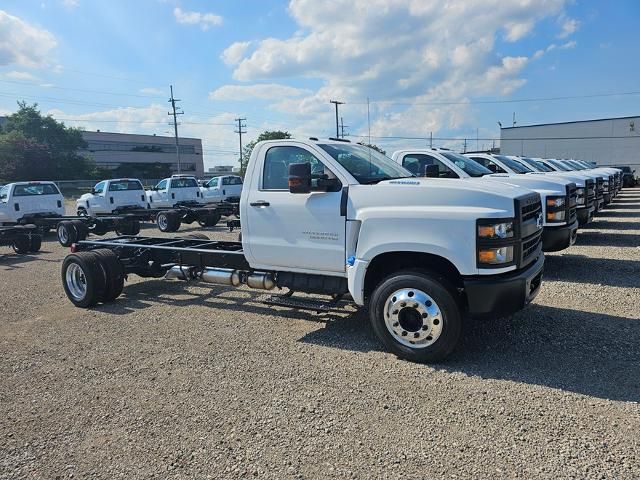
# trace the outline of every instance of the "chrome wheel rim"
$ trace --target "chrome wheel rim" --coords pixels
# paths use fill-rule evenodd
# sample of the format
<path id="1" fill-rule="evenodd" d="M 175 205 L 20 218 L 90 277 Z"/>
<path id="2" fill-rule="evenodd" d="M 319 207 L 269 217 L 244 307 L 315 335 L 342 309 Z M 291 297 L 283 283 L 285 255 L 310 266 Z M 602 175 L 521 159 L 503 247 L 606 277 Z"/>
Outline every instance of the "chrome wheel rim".
<path id="1" fill-rule="evenodd" d="M 434 344 L 441 335 L 444 321 L 441 311 L 434 299 L 420 289 L 405 288 L 394 292 L 388 297 L 384 307 L 384 318 L 386 327 L 395 340 L 405 346 L 412 348 L 425 348 Z"/>
<path id="2" fill-rule="evenodd" d="M 67 230 L 64 225 L 59 225 L 57 229 L 57 234 L 59 239 L 61 243 L 67 243 L 67 242 L 69 238 Z"/>
<path id="3" fill-rule="evenodd" d="M 86 277 L 84 272 L 80 266 L 75 263 L 71 263 L 66 270 L 65 278 L 68 291 L 75 300 L 82 300 L 86 296 L 87 288 Z"/>
<path id="4" fill-rule="evenodd" d="M 162 230 L 164 230 L 167 228 L 168 222 L 166 215 L 162 214 L 159 214 L 157 218 L 158 227 Z"/>

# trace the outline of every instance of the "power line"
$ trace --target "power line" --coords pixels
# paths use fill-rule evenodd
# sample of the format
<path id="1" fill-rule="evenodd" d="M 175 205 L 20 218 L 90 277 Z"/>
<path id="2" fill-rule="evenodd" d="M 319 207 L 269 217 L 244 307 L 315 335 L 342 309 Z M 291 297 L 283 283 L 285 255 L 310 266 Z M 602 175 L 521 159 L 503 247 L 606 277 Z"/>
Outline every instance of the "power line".
<path id="1" fill-rule="evenodd" d="M 121 96 L 141 98 L 154 99 L 159 99 L 164 98 L 159 96 L 149 95 L 136 94 L 112 92 L 97 90 L 84 89 L 67 87 L 63 87 L 55 85 L 46 85 L 34 83 L 0 79 L 0 82 L 34 87 L 46 89 L 51 89 L 82 92 L 87 93 L 102 94 L 116 96 Z"/>
<path id="2" fill-rule="evenodd" d="M 125 120 L 110 120 L 88 119 L 81 119 L 59 118 L 55 118 L 59 121 L 76 122 L 99 123 L 122 123 L 145 124 L 160 124 L 164 125 L 167 123 L 163 121 L 147 121 Z M 183 121 L 179 124 L 186 125 L 203 125 L 226 126 L 235 126 L 235 123 L 226 123 L 204 122 L 191 122 Z"/>
<path id="3" fill-rule="evenodd" d="M 587 136 L 565 137 L 537 137 L 515 138 L 503 138 L 502 141 L 551 140 L 580 140 L 603 139 L 632 139 L 630 138 L 640 139 L 640 135 L 636 136 L 626 135 L 628 136 Z M 386 140 L 428 140 L 451 141 L 463 141 L 467 139 L 464 137 L 420 137 L 398 136 L 373 136 L 372 134 L 371 138 Z M 502 139 L 499 137 L 478 137 L 477 140 L 489 141 Z M 353 135 L 352 133 L 351 137 L 365 138 L 369 135 Z"/>

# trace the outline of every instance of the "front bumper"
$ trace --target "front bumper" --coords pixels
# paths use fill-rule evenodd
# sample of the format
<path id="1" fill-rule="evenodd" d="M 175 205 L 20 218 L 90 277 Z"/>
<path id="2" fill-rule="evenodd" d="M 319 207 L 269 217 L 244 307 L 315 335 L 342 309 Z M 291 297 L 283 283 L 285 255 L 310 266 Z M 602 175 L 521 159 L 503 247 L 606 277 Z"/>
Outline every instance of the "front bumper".
<path id="1" fill-rule="evenodd" d="M 544 264 L 544 257 L 542 253 L 538 259 L 523 270 L 498 275 L 476 276 L 463 277 L 463 281 L 467 299 L 469 313 L 473 316 L 489 316 L 498 317 L 510 315 L 520 310 L 535 298 L 539 291 L 542 281 L 542 276 Z"/>
<path id="2" fill-rule="evenodd" d="M 563 250 L 574 244 L 577 236 L 578 222 L 576 219 L 572 224 L 555 227 L 549 226 L 544 227 L 542 235 L 542 248 L 544 252 L 553 252 Z"/>
<path id="3" fill-rule="evenodd" d="M 577 215 L 579 226 L 585 225 L 591 222 L 593 218 L 593 214 L 596 209 L 592 206 L 588 208 L 584 207 L 577 209 Z"/>
<path id="4" fill-rule="evenodd" d="M 604 198 L 602 197 L 597 197 L 595 204 L 595 212 L 598 212 L 602 210 L 604 206 Z"/>

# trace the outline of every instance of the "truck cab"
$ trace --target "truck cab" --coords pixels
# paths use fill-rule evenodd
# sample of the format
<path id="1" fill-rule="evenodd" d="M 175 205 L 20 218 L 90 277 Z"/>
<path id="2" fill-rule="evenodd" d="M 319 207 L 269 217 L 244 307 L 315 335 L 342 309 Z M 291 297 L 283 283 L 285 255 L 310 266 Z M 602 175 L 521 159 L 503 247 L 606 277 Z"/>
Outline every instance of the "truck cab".
<path id="1" fill-rule="evenodd" d="M 195 177 L 188 175 L 174 175 L 160 181 L 156 186 L 146 192 L 147 208 L 169 208 L 180 205 L 195 205 L 204 203 L 201 193 L 201 190 Z"/>
<path id="2" fill-rule="evenodd" d="M 569 247 L 575 242 L 578 224 L 576 216 L 576 205 L 577 197 L 575 184 L 563 179 L 555 178 L 534 177 L 511 172 L 496 173 L 480 164 L 480 160 L 476 160 L 476 154 L 464 156 L 447 149 L 429 148 L 431 149 L 407 149 L 394 152 L 391 158 L 414 172 L 426 172 L 431 167 L 436 166 L 430 176 L 441 178 L 457 178 L 471 182 L 492 183 L 496 182 L 530 189 L 540 194 L 542 202 L 543 222 L 543 251 L 558 251 Z M 489 161 L 484 155 L 481 160 Z"/>
<path id="3" fill-rule="evenodd" d="M 55 183 L 46 181 L 35 181 L 33 182 L 18 182 L 7 184 L 0 188 L 0 225 L 9 225 L 22 222 L 23 220 L 39 216 L 62 216 L 65 212 L 64 199 L 60 191 Z"/>
<path id="4" fill-rule="evenodd" d="M 99 181 L 92 189 L 90 193 L 83 194 L 76 202 L 77 215 L 92 216 L 102 215 L 134 209 L 145 208 L 147 207 L 146 195 L 142 184 L 139 179 L 124 178 Z"/>
<path id="5" fill-rule="evenodd" d="M 235 203 L 239 202 L 242 191 L 243 182 L 241 176 L 231 175 L 221 176 L 212 178 L 201 187 L 201 195 L 206 203 L 221 202 L 226 201 Z"/>

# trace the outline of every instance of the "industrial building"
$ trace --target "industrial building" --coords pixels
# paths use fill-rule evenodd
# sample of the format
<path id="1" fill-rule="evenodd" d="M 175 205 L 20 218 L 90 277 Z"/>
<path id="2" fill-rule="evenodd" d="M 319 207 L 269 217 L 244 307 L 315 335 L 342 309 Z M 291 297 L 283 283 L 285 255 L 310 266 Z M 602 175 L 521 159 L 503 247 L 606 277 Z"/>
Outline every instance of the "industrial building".
<path id="1" fill-rule="evenodd" d="M 179 170 L 176 153 L 175 138 L 167 136 L 129 134 L 94 131 L 85 131 L 81 134 L 88 145 L 86 152 L 95 160 L 98 167 L 113 170 L 115 176 L 133 176 L 143 178 L 161 178 L 167 175 L 180 172 L 200 177 L 204 175 L 202 139 L 179 137 L 180 165 Z"/>
<path id="2" fill-rule="evenodd" d="M 640 115 L 629 117 L 607 118 L 591 120 L 509 127 L 501 128 L 501 137 L 500 150 L 502 154 L 549 158 L 574 158 L 594 162 L 600 165 L 627 165 L 640 172 Z"/>

